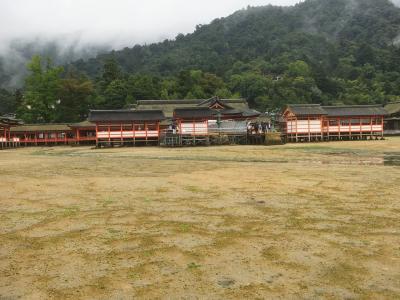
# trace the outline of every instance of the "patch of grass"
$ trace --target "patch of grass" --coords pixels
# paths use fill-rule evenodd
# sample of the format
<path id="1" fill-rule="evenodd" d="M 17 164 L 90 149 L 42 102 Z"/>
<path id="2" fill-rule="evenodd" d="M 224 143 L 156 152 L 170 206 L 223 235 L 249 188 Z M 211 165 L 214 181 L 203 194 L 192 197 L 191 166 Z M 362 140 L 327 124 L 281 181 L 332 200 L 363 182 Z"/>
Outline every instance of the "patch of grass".
<path id="1" fill-rule="evenodd" d="M 80 208 L 76 206 L 73 206 L 65 208 L 62 214 L 63 217 L 68 217 L 76 215 L 80 210 Z"/>
<path id="2" fill-rule="evenodd" d="M 153 247 L 156 243 L 155 239 L 153 237 L 149 236 L 145 236 L 141 238 L 140 244 L 141 248 L 145 249 L 148 248 Z"/>
<path id="3" fill-rule="evenodd" d="M 145 257 L 151 257 L 155 255 L 156 251 L 153 249 L 149 250 L 146 250 L 142 252 L 142 255 Z"/>
<path id="4" fill-rule="evenodd" d="M 279 250 L 272 246 L 267 248 L 266 248 L 262 250 L 262 256 L 267 259 L 272 261 L 276 261 L 280 259 L 281 257 L 280 252 L 279 254 Z"/>
<path id="5" fill-rule="evenodd" d="M 364 268 L 358 266 L 354 266 L 346 262 L 340 262 L 325 269 L 323 276 L 329 283 L 340 286 L 351 287 L 355 287 L 357 280 L 358 282 L 365 272 L 366 272 Z"/>
<path id="6" fill-rule="evenodd" d="M 191 229 L 191 225 L 189 224 L 180 224 L 179 229 L 180 231 L 186 233 L 190 231 Z"/>
<path id="7" fill-rule="evenodd" d="M 112 228 L 108 228 L 107 231 L 111 234 L 117 234 L 122 233 L 120 232 L 122 231 L 118 230 Z"/>
<path id="8" fill-rule="evenodd" d="M 187 191 L 189 191 L 193 193 L 198 193 L 204 191 L 200 188 L 195 186 L 187 186 L 183 188 Z"/>
<path id="9" fill-rule="evenodd" d="M 104 200 L 103 201 L 102 205 L 103 207 L 107 207 L 109 205 L 113 204 L 115 201 L 111 198 L 110 197 Z"/>
<path id="10" fill-rule="evenodd" d="M 301 264 L 297 262 L 292 261 L 288 261 L 284 260 L 286 261 L 281 261 L 277 262 L 278 265 L 284 267 L 285 269 L 292 270 L 300 271 L 304 272 L 308 270 L 309 268 L 308 266 Z"/>
<path id="11" fill-rule="evenodd" d="M 143 201 L 148 204 L 152 202 L 152 199 L 148 198 L 144 198 L 144 200 Z"/>
<path id="12" fill-rule="evenodd" d="M 193 262 L 192 262 L 187 265 L 187 269 L 191 270 L 195 270 L 200 268 L 202 266 L 200 265 L 199 265 Z"/>
<path id="13" fill-rule="evenodd" d="M 132 280 L 137 280 L 141 278 L 141 275 L 136 272 L 138 271 L 134 270 L 131 270 L 128 274 L 128 276 L 127 277 Z"/>
<path id="14" fill-rule="evenodd" d="M 155 191 L 158 193 L 165 193 L 169 191 L 169 189 L 165 187 L 159 187 L 161 188 L 157 188 Z"/>
<path id="15" fill-rule="evenodd" d="M 106 290 L 108 281 L 109 281 L 107 277 L 101 276 L 103 277 L 99 277 L 93 282 L 92 286 L 96 288 L 96 289 L 105 290 Z"/>
<path id="16" fill-rule="evenodd" d="M 305 223 L 306 223 L 305 220 L 300 217 L 300 213 L 295 210 L 291 210 L 289 215 L 286 220 L 286 227 L 292 229 L 302 229 Z"/>
<path id="17" fill-rule="evenodd" d="M 135 280 L 141 279 L 146 273 L 146 268 L 147 264 L 145 263 L 140 263 L 133 267 L 128 269 L 128 273 L 127 274 L 128 278 Z"/>
<path id="18" fill-rule="evenodd" d="M 227 230 L 229 231 L 220 232 L 217 234 L 215 239 L 213 243 L 213 246 L 217 248 L 223 248 L 234 244 L 237 242 L 236 239 L 245 237 L 249 235 L 249 233 L 245 231 L 237 230 Z"/>

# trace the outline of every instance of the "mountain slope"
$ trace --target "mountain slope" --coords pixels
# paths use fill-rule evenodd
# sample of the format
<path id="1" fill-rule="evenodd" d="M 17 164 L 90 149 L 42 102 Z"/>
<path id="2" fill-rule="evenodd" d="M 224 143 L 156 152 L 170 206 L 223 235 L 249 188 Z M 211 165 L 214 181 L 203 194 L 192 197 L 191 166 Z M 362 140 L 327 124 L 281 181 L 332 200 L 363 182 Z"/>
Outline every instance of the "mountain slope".
<path id="1" fill-rule="evenodd" d="M 239 11 L 228 17 L 214 20 L 211 24 L 197 27 L 195 32 L 186 36 L 180 35 L 174 40 L 146 46 L 137 46 L 99 56 L 86 62 L 80 60 L 74 64 L 92 76 L 97 75 L 101 70 L 103 61 L 113 56 L 127 73 L 149 73 L 161 75 L 168 75 L 175 74 L 183 69 L 201 69 L 223 76 L 237 60 L 246 62 L 259 58 L 269 61 L 286 53 L 293 59 L 300 59 L 305 57 L 312 62 L 324 62 L 325 66 L 329 68 L 329 62 L 336 53 L 331 53 L 344 48 L 350 43 L 364 43 L 377 48 L 384 48 L 395 42 L 400 32 L 400 9 L 395 7 L 389 0 L 309 0 L 292 7 L 278 7 L 270 6 L 249 8 Z"/>

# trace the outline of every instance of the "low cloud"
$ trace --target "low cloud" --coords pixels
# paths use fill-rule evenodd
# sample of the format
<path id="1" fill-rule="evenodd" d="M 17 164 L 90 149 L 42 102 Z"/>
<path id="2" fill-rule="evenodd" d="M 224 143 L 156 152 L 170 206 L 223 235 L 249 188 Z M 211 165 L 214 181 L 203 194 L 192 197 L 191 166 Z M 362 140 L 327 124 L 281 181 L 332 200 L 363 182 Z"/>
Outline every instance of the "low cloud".
<path id="1" fill-rule="evenodd" d="M 131 0 L 56 0 L 1 0 L 0 5 L 0 44 L 3 49 L 12 41 L 16 39 L 45 39 L 77 42 L 78 45 L 109 44 L 116 48 L 159 41 L 168 38 L 173 38 L 179 33 L 187 33 L 193 31 L 196 25 L 208 23 L 215 18 L 225 16 L 248 5 L 254 6 L 270 4 L 281 5 L 291 5 L 300 1 L 296 0 L 233 0 L 217 1 L 205 0 L 201 1 L 179 0 L 149 0 L 145 1 Z"/>

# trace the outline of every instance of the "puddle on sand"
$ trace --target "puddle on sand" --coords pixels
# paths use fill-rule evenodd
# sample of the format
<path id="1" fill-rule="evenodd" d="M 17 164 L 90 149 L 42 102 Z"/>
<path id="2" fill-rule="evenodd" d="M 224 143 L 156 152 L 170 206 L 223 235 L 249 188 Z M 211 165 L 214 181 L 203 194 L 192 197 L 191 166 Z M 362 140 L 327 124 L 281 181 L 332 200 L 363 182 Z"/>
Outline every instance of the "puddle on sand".
<path id="1" fill-rule="evenodd" d="M 384 156 L 384 165 L 387 166 L 400 166 L 400 153 L 398 154 L 388 154 Z"/>
<path id="2" fill-rule="evenodd" d="M 396 166 L 394 167 L 400 166 L 400 153 L 394 152 L 390 153 L 384 153 L 384 155 L 371 156 L 361 157 L 363 158 L 356 157 L 352 160 L 313 160 L 309 162 L 316 163 L 325 165 L 336 164 L 357 165 L 390 166 Z M 304 161 L 298 161 L 303 163 Z"/>

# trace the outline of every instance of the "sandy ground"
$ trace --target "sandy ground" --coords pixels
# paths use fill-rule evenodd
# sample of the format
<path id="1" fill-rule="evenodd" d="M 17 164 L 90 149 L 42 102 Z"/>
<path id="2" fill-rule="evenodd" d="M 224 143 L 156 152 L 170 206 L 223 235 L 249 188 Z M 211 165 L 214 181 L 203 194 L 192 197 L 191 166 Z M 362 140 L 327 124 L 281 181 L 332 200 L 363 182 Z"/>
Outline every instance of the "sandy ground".
<path id="1" fill-rule="evenodd" d="M 263 299 L 268 298 L 317 299 L 391 299 L 400 298 L 400 137 L 382 141 L 349 142 L 272 146 L 245 146 L 169 149 L 155 148 L 129 148 L 94 150 L 87 147 L 79 148 L 68 147 L 34 148 L 0 151 L 0 299 L 130 299 L 134 298 L 201 299 Z"/>

